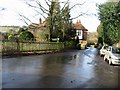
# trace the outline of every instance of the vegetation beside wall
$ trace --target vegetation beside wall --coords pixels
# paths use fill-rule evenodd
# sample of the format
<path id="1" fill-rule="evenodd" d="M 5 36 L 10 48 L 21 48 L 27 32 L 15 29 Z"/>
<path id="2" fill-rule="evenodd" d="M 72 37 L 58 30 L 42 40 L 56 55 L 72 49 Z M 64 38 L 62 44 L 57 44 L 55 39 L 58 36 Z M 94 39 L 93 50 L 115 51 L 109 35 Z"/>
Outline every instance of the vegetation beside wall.
<path id="1" fill-rule="evenodd" d="M 44 51 L 44 53 L 48 52 L 52 52 L 59 51 L 64 49 L 64 43 L 60 43 L 59 41 L 59 43 L 55 42 L 30 42 L 32 41 L 28 42 L 24 42 L 10 41 L 7 40 L 6 42 L 6 40 L 2 42 L 2 51 L 1 49 L 3 57 L 5 55 L 13 55 L 17 54 L 20 55 L 18 54 L 29 53 L 27 54 L 34 53 L 43 53 Z"/>

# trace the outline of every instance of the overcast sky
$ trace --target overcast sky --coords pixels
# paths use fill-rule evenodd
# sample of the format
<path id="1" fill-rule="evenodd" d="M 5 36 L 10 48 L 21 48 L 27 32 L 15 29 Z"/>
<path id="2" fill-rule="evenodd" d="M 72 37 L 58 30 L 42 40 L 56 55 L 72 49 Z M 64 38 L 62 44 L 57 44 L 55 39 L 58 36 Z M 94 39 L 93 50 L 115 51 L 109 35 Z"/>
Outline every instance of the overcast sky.
<path id="1" fill-rule="evenodd" d="M 19 13 L 23 14 L 28 17 L 31 21 L 35 23 L 39 23 L 39 18 L 42 16 L 38 15 L 34 15 L 36 14 L 36 12 L 24 3 L 23 0 L 0 0 L 0 7 L 2 7 L 6 8 L 6 9 L 0 12 L 0 25 L 9 25 L 7 26 L 14 25 L 21 26 L 26 25 L 25 23 L 19 20 L 20 18 L 18 14 Z M 81 20 L 81 23 L 87 28 L 89 32 L 96 31 L 98 24 L 99 26 L 100 21 L 99 21 L 97 16 L 91 14 L 97 14 L 98 10 L 98 7 L 97 9 L 96 4 L 100 4 L 106 2 L 106 0 L 86 0 L 86 2 L 85 4 L 80 7 L 76 7 L 72 9 L 70 15 L 71 13 L 71 17 L 75 17 L 75 16 L 79 15 L 80 12 L 88 12 L 86 13 L 91 15 L 84 15 L 72 21 L 75 22 L 78 20 Z M 83 3 L 85 0 L 70 0 L 70 6 L 72 6 L 77 3 Z M 44 0 L 40 0 L 41 3 L 42 1 L 42 5 L 46 7 Z M 68 0 L 59 0 L 61 2 L 66 1 Z"/>

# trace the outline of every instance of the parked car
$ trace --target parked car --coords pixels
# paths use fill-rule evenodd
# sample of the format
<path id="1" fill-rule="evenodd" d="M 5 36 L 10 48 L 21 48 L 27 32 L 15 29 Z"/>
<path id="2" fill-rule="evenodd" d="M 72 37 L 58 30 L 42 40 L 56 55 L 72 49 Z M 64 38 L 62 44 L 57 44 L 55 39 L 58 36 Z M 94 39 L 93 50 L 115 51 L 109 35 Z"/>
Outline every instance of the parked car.
<path id="1" fill-rule="evenodd" d="M 106 51 L 107 51 L 108 46 L 102 46 L 102 48 L 100 50 L 100 56 L 104 56 Z"/>
<path id="2" fill-rule="evenodd" d="M 106 52 L 105 51 L 104 60 L 107 60 L 109 64 L 119 64 L 120 66 L 120 49 L 116 47 L 110 46 L 109 46 Z"/>

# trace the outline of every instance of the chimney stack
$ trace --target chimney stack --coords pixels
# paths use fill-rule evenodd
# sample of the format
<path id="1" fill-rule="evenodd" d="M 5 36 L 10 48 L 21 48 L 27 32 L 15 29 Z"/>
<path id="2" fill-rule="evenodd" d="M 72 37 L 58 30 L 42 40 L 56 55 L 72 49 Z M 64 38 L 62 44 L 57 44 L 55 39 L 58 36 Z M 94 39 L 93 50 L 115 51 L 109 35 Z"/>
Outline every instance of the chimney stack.
<path id="1" fill-rule="evenodd" d="M 41 25 L 42 21 L 41 17 L 39 20 L 39 24 Z"/>

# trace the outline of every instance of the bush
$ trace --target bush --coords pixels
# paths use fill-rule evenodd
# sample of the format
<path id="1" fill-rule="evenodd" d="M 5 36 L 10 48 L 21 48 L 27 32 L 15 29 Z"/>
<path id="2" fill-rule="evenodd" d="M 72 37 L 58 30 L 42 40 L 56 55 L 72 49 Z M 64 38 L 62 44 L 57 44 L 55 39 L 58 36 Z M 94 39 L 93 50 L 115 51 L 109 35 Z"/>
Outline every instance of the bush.
<path id="1" fill-rule="evenodd" d="M 94 41 L 88 41 L 87 44 L 90 45 L 94 45 L 95 44 Z"/>
<path id="2" fill-rule="evenodd" d="M 16 38 L 16 35 L 11 34 L 8 36 L 8 40 L 14 40 L 12 41 L 16 40 L 17 36 Z"/>
<path id="3" fill-rule="evenodd" d="M 8 40 L 11 40 L 15 37 L 13 35 L 9 35 L 8 38 Z"/>
<path id="4" fill-rule="evenodd" d="M 19 34 L 19 39 L 23 41 L 25 41 L 34 40 L 34 36 L 31 32 L 27 31 L 24 31 Z"/>
<path id="5" fill-rule="evenodd" d="M 66 47 L 75 47 L 76 46 L 76 42 L 74 41 L 66 41 L 65 44 Z"/>

